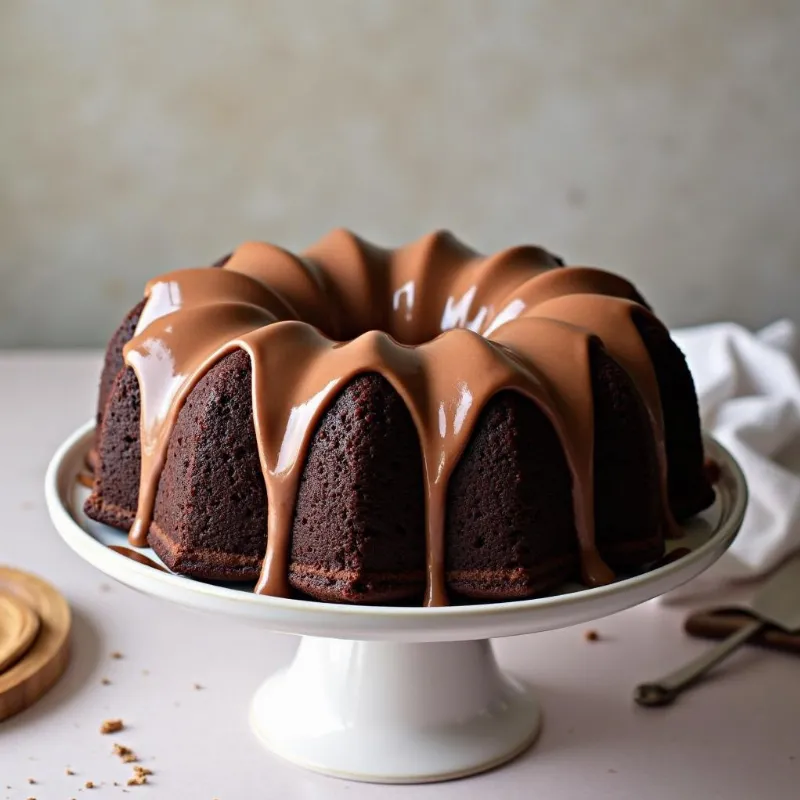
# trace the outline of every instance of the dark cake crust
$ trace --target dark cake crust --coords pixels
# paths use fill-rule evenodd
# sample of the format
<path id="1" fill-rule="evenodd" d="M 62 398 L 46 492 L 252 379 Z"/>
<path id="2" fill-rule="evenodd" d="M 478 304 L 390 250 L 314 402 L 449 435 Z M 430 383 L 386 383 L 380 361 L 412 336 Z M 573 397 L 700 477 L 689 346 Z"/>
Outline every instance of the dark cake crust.
<path id="1" fill-rule="evenodd" d="M 671 508 L 676 519 L 682 521 L 710 506 L 714 500 L 714 490 L 703 467 L 703 447 L 698 402 L 695 387 L 685 356 L 670 336 L 666 328 L 647 315 L 634 314 L 634 321 L 650 356 L 658 381 L 664 423 L 666 450 L 668 465 L 668 486 Z"/>
<path id="2" fill-rule="evenodd" d="M 168 567 L 174 571 L 204 579 L 253 581 L 257 578 L 266 545 L 267 498 L 260 466 L 252 414 L 250 360 L 243 351 L 235 351 L 218 362 L 200 381 L 181 409 L 170 443 L 158 491 L 148 539 L 151 546 Z"/>
<path id="3" fill-rule="evenodd" d="M 578 564 L 571 490 L 571 477 L 561 444 L 550 422 L 532 402 L 513 392 L 504 392 L 494 397 L 484 410 L 469 445 L 451 479 L 446 532 L 448 585 L 455 593 L 474 599 L 508 600 L 529 597 L 554 588 L 568 578 L 578 578 Z M 598 346 L 593 347 L 591 357 L 595 415 L 595 455 L 596 537 L 600 554 L 610 565 L 622 569 L 636 568 L 660 557 L 665 551 L 658 494 L 652 490 L 658 479 L 656 455 L 646 410 L 628 374 Z M 651 535 L 643 539 L 642 531 L 651 531 Z"/>
<path id="4" fill-rule="evenodd" d="M 109 341 L 106 351 L 103 369 L 101 374 L 96 418 L 98 428 L 100 427 L 106 405 L 116 379 L 125 367 L 123 352 L 124 346 L 133 336 L 145 304 L 144 299 L 127 313 L 122 322 Z"/>
<path id="5" fill-rule="evenodd" d="M 457 595 L 479 599 L 518 599 L 546 591 L 577 572 L 578 565 L 571 491 L 571 474 L 558 437 L 551 423 L 534 403 L 514 391 L 505 391 L 495 396 L 482 411 L 472 438 L 450 481 L 445 535 L 447 580 L 448 588 Z"/>
<path id="6" fill-rule="evenodd" d="M 354 379 L 335 399 L 315 430 L 297 496 L 291 548 L 290 583 L 294 588 L 320 600 L 373 603 L 422 598 L 425 582 L 425 506 L 421 451 L 412 417 L 395 389 L 379 374 L 365 374 Z"/>
<path id="7" fill-rule="evenodd" d="M 138 381 L 132 369 L 126 368 L 118 374 L 110 389 L 96 441 L 95 478 L 93 490 L 84 505 L 85 512 L 91 519 L 125 530 L 129 530 L 135 517 L 138 499 L 141 464 L 140 431 L 139 427 L 140 409 L 140 393 Z"/>
<path id="8" fill-rule="evenodd" d="M 656 450 L 647 410 L 627 372 L 600 348 L 594 347 L 591 354 L 591 367 L 595 414 L 595 514 L 596 538 L 600 555 L 612 568 L 624 571 L 640 567 L 661 557 L 664 551 L 663 511 L 657 487 L 660 481 Z"/>

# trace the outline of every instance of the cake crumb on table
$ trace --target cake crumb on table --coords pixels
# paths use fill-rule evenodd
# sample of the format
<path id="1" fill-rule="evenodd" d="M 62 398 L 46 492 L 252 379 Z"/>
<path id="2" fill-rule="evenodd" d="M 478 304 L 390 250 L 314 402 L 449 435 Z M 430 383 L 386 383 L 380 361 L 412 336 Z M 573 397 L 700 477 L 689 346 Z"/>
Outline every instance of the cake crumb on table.
<path id="1" fill-rule="evenodd" d="M 204 686 L 198 683 L 194 683 L 193 685 L 193 689 L 198 691 L 204 689 Z"/>
<path id="2" fill-rule="evenodd" d="M 123 654 L 121 652 L 117 651 L 113 651 L 110 655 L 111 658 L 114 659 L 118 660 L 123 658 Z"/>
<path id="3" fill-rule="evenodd" d="M 100 734 L 108 734 L 115 733 L 122 730 L 124 727 L 124 722 L 120 719 L 110 719 L 103 722 L 100 728 Z"/>
<path id="4" fill-rule="evenodd" d="M 111 681 L 107 677 L 103 677 L 101 680 L 101 684 L 105 686 L 111 685 Z"/>
<path id="5" fill-rule="evenodd" d="M 95 785 L 93 781 L 86 781 L 84 785 L 86 789 L 91 789 L 95 788 Z"/>
<path id="6" fill-rule="evenodd" d="M 590 629 L 585 632 L 584 637 L 586 641 L 590 642 L 594 642 L 599 641 L 600 637 L 599 633 L 595 629 Z"/>
<path id="7" fill-rule="evenodd" d="M 133 767 L 134 775 L 127 780 L 127 786 L 134 786 L 143 785 L 147 784 L 147 777 L 153 774 L 152 770 L 149 769 L 140 765 L 136 765 Z"/>
<path id="8" fill-rule="evenodd" d="M 75 774 L 73 770 L 70 768 L 66 768 L 65 771 L 65 773 L 67 776 L 71 776 Z"/>
<path id="9" fill-rule="evenodd" d="M 26 781 L 30 784 L 36 784 L 36 780 L 34 778 L 30 777 Z"/>
<path id="10" fill-rule="evenodd" d="M 138 760 L 137 756 L 131 748 L 117 743 L 113 744 L 113 754 L 119 756 L 124 763 L 130 763 Z"/>

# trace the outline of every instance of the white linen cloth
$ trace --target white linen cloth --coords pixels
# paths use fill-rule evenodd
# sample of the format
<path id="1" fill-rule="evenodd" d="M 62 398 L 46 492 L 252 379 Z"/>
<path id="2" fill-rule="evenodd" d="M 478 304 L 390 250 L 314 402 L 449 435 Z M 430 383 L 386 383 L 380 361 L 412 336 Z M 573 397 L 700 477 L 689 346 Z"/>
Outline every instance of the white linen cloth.
<path id="1" fill-rule="evenodd" d="M 742 530 L 730 549 L 717 564 L 697 579 L 664 597 L 668 602 L 712 591 L 727 581 L 757 577 L 769 571 L 800 546 L 800 372 L 796 358 L 798 342 L 796 328 L 789 320 L 781 320 L 756 333 L 732 323 L 720 323 L 673 331 L 673 337 L 686 356 L 696 384 L 704 428 L 712 433 L 736 458 L 744 471 L 749 486 L 749 503 Z"/>

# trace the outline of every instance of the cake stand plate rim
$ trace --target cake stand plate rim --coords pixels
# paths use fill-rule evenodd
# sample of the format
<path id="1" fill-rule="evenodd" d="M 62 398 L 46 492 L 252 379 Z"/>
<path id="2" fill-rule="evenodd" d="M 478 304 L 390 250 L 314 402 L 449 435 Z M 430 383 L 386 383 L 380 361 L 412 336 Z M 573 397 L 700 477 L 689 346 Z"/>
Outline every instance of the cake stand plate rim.
<path id="1" fill-rule="evenodd" d="M 76 429 L 58 448 L 48 467 L 45 479 L 45 497 L 52 522 L 65 542 L 80 556 L 106 574 L 138 590 L 191 607 L 247 617 L 278 632 L 342 638 L 406 641 L 448 641 L 523 634 L 564 627 L 609 615 L 667 592 L 703 572 L 728 549 L 741 527 L 747 503 L 747 487 L 743 472 L 732 455 L 710 435 L 704 434 L 706 451 L 720 466 L 721 479 L 717 486 L 719 517 L 699 546 L 681 559 L 606 586 L 526 600 L 477 605 L 462 605 L 438 608 L 357 606 L 261 596 L 233 588 L 197 581 L 141 565 L 113 551 L 95 537 L 81 511 L 74 509 L 76 476 L 83 467 L 94 429 L 93 420 Z"/>

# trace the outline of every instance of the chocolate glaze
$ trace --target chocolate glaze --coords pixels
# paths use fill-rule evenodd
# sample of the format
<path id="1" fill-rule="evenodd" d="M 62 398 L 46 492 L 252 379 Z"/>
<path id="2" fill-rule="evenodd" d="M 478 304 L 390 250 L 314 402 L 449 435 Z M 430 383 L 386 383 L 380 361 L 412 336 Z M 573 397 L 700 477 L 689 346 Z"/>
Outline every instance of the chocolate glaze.
<path id="1" fill-rule="evenodd" d="M 692 552 L 690 548 L 680 547 L 668 553 L 652 565 L 651 569 L 655 569 L 675 562 L 683 558 Z"/>
<path id="2" fill-rule="evenodd" d="M 143 554 L 137 551 L 127 547 L 116 545 L 109 545 L 107 548 L 136 562 L 163 572 L 169 572 L 165 568 Z"/>
<path id="3" fill-rule="evenodd" d="M 76 478 L 77 482 L 86 487 L 91 489 L 94 485 L 94 476 L 92 472 L 81 470 L 77 473 Z"/>
<path id="4" fill-rule="evenodd" d="M 133 338 L 124 348 L 125 362 L 134 369 L 140 385 L 142 465 L 139 505 L 129 541 L 135 546 L 145 546 L 157 490 L 173 426 L 185 398 L 207 370 L 232 350 L 241 349 L 251 358 L 254 425 L 268 498 L 267 549 L 256 592 L 287 597 L 290 538 L 297 490 L 310 438 L 321 415 L 351 379 L 362 373 L 379 373 L 393 386 L 408 407 L 421 442 L 426 502 L 426 605 L 446 604 L 443 532 L 448 481 L 488 400 L 505 389 L 516 390 L 537 404 L 552 423 L 562 443 L 573 478 L 573 506 L 584 581 L 592 587 L 614 579 L 595 547 L 593 486 L 594 410 L 589 362 L 590 344 L 599 340 L 632 377 L 647 407 L 658 449 L 665 534 L 679 531 L 669 510 L 662 416 L 658 389 L 650 358 L 635 325 L 636 314 L 649 315 L 633 285 L 615 275 L 591 268 L 559 268 L 556 259 L 537 247 L 517 247 L 486 258 L 443 231 L 393 251 L 377 247 L 344 230 L 335 230 L 299 257 L 270 244 L 250 242 L 238 248 L 219 269 L 192 269 L 169 273 L 148 283 L 144 308 Z"/>

